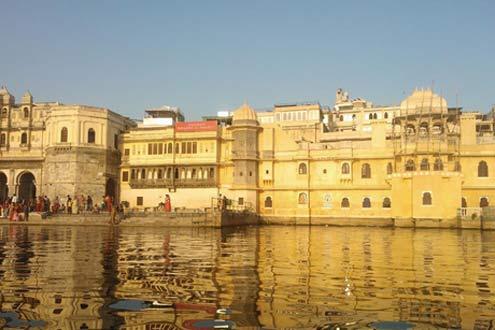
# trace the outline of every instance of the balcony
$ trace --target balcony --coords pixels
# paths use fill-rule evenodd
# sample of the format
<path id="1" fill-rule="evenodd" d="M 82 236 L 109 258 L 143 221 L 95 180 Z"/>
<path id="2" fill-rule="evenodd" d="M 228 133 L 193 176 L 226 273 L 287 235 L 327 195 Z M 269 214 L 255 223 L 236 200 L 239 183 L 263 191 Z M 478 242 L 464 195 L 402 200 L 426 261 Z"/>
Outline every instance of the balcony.
<path id="1" fill-rule="evenodd" d="M 207 179 L 174 179 L 176 180 L 168 179 L 129 179 L 129 185 L 133 188 L 183 188 L 197 188 L 214 187 L 216 186 L 216 182 L 215 178 L 209 178 Z"/>

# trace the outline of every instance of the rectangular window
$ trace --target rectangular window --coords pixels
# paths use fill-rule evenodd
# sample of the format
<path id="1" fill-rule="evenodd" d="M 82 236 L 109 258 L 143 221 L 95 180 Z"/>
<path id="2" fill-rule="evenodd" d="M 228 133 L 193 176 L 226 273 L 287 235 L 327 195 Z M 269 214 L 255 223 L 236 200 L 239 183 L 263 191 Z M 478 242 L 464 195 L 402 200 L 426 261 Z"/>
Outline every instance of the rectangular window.
<path id="1" fill-rule="evenodd" d="M 244 203 L 244 198 L 240 197 L 238 199 L 238 203 L 239 205 L 243 205 Z"/>
<path id="2" fill-rule="evenodd" d="M 114 148 L 117 149 L 118 149 L 118 135 L 116 134 L 114 134 Z"/>
<path id="3" fill-rule="evenodd" d="M 136 172 L 133 168 L 131 171 L 131 180 L 137 179 L 136 178 Z"/>
<path id="4" fill-rule="evenodd" d="M 153 147 L 153 145 L 152 144 L 148 144 L 148 155 L 152 155 Z"/>
<path id="5" fill-rule="evenodd" d="M 186 153 L 186 142 L 182 142 L 181 147 L 181 153 L 184 154 Z"/>
<path id="6" fill-rule="evenodd" d="M 156 155 L 158 152 L 158 144 L 154 143 L 156 144 L 153 144 L 153 155 Z"/>
<path id="7" fill-rule="evenodd" d="M 126 148 L 125 150 L 124 148 L 124 154 L 125 156 L 129 156 L 130 152 L 130 149 Z"/>
<path id="8" fill-rule="evenodd" d="M 122 174 L 122 182 L 128 182 L 129 172 L 127 171 L 123 171 Z"/>
<path id="9" fill-rule="evenodd" d="M 136 201 L 137 206 L 142 206 L 143 204 L 143 197 L 137 197 L 137 203 Z"/>
<path id="10" fill-rule="evenodd" d="M 158 145 L 158 154 L 163 154 L 163 145 L 164 144 L 160 143 Z"/>
<path id="11" fill-rule="evenodd" d="M 197 142 L 193 142 L 192 147 L 192 152 L 193 154 L 197 154 Z"/>
<path id="12" fill-rule="evenodd" d="M 192 144 L 191 142 L 187 142 L 187 154 L 191 154 L 192 152 Z"/>

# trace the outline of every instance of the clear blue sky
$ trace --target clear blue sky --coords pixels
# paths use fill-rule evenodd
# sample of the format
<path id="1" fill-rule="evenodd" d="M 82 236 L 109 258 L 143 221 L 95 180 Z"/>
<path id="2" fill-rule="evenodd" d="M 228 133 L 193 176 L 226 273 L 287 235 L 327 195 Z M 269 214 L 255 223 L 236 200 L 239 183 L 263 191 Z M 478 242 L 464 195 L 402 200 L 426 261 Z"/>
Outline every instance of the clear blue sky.
<path id="1" fill-rule="evenodd" d="M 451 106 L 456 106 L 456 99 L 466 109 L 488 111 L 495 100 L 495 1 L 455 1 L 451 0 L 403 1 L 396 0 L 384 1 L 186 1 L 35 1 L 1 0 L 2 10 L 0 25 L 2 40 L 0 55 L 0 84 L 6 84 L 18 100 L 28 88 L 38 101 L 57 100 L 66 103 L 80 103 L 107 107 L 134 118 L 140 118 L 145 108 L 166 104 L 182 107 L 187 119 L 198 119 L 202 115 L 237 107 L 246 99 L 254 107 L 265 108 L 279 102 L 317 100 L 324 104 L 333 104 L 336 88 L 342 87 L 350 92 L 350 97 L 363 97 L 377 104 L 396 104 L 416 86 L 429 87 L 434 81 L 434 89 L 446 97 Z"/>

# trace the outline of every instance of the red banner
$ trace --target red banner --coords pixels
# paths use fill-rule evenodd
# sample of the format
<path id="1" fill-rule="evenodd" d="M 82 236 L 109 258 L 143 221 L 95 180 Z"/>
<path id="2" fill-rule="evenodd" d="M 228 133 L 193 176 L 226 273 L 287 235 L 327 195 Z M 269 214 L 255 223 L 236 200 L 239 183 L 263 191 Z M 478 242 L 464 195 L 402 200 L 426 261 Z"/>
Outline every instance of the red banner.
<path id="1" fill-rule="evenodd" d="M 215 121 L 195 121 L 193 122 L 176 122 L 175 127 L 176 131 L 179 132 L 190 132 L 209 131 L 213 131 L 217 129 L 217 122 Z"/>

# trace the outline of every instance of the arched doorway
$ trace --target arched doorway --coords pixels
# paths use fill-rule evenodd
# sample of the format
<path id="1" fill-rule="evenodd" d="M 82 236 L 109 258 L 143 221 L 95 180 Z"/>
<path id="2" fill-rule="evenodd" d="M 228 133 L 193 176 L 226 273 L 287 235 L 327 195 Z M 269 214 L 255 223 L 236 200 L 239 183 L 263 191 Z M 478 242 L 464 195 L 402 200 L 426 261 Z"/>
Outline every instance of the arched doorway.
<path id="1" fill-rule="evenodd" d="M 3 201 L 8 198 L 8 193 L 7 176 L 2 172 L 0 172 L 0 201 Z"/>
<path id="2" fill-rule="evenodd" d="M 24 173 L 20 175 L 18 182 L 18 196 L 20 201 L 34 199 L 36 196 L 36 188 L 34 175 L 30 172 L 24 172 Z"/>
<path id="3" fill-rule="evenodd" d="M 106 183 L 105 190 L 105 196 L 109 196 L 112 197 L 115 201 L 116 193 L 116 184 L 114 179 L 110 178 L 108 178 Z"/>

